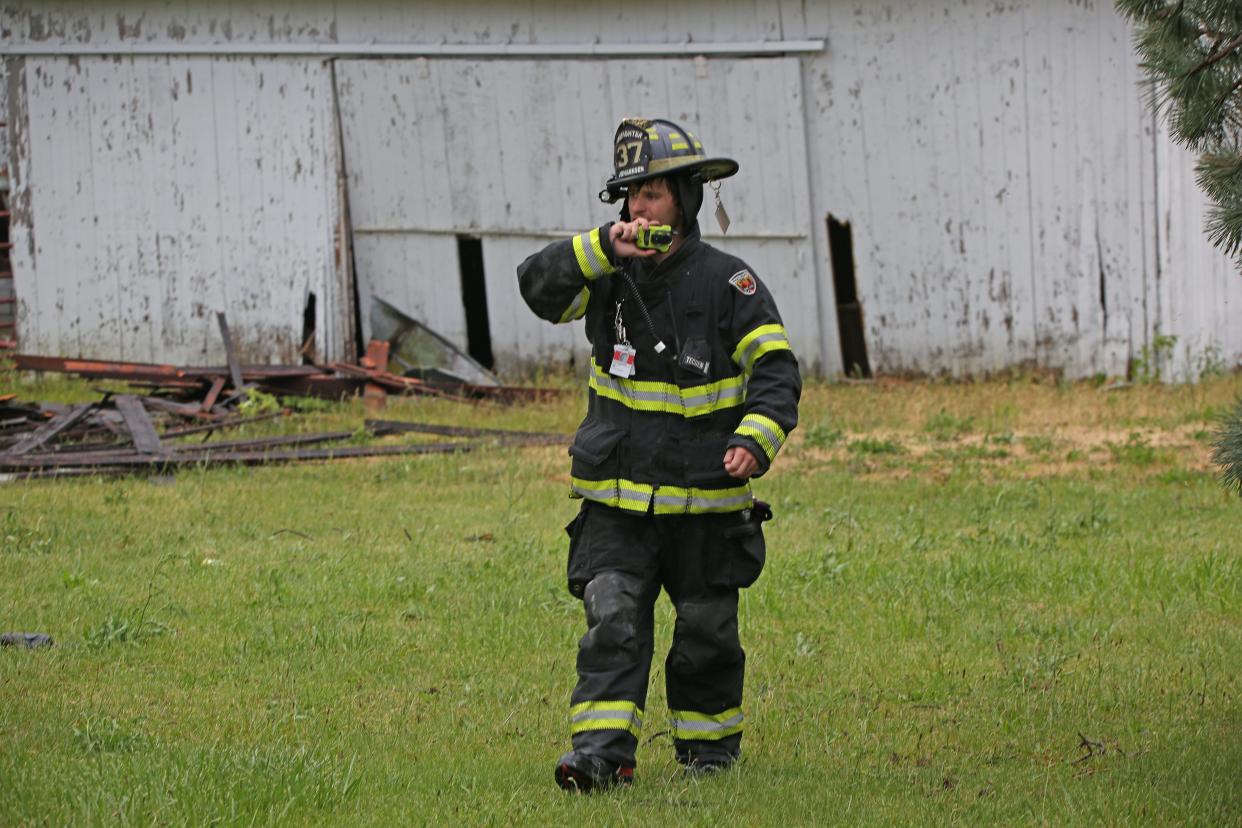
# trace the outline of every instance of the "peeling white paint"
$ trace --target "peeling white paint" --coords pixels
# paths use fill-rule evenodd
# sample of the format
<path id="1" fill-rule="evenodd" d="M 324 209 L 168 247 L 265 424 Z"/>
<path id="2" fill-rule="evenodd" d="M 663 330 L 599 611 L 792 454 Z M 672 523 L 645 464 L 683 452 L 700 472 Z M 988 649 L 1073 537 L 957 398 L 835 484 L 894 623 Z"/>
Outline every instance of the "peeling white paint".
<path id="1" fill-rule="evenodd" d="M 586 354 L 581 331 L 554 329 L 531 315 L 518 295 L 514 267 L 559 232 L 577 232 L 613 219 L 619 208 L 601 204 L 597 195 L 612 168 L 613 112 L 640 112 L 654 100 L 664 101 L 667 115 L 702 137 L 709 153 L 735 156 L 748 175 L 725 183 L 723 191 L 735 223 L 750 239 L 729 238 L 723 246 L 744 258 L 755 250 L 754 267 L 779 293 L 795 345 L 808 355 L 819 351 L 815 280 L 798 279 L 797 257 L 808 258 L 810 232 L 798 62 L 789 58 L 712 63 L 710 70 L 696 74 L 692 61 L 429 61 L 424 68 L 409 61 L 341 61 L 338 69 L 361 295 L 379 294 L 461 343 L 465 340 L 455 234 L 482 237 L 492 344 L 503 368 Z M 714 205 L 709 194 L 703 216 L 708 222 Z M 762 129 L 738 127 L 747 122 L 762 124 Z"/>
<path id="2" fill-rule="evenodd" d="M 612 215 L 593 199 L 609 169 L 608 144 L 619 117 L 647 112 L 691 121 L 710 150 L 738 157 L 743 172 L 725 186 L 734 233 L 725 244 L 775 284 L 805 362 L 831 373 L 841 371 L 825 221 L 829 214 L 850 223 L 871 364 L 878 372 L 986 373 L 1025 363 L 1063 370 L 1070 376 L 1121 372 L 1159 337 L 1177 337 L 1165 375 L 1189 378 L 1210 355 L 1229 365 L 1242 360 L 1242 279 L 1202 234 L 1204 205 L 1187 154 L 1173 148 L 1144 105 L 1130 32 L 1108 3 L 857 0 L 687 3 L 644 6 L 639 25 L 627 6 L 526 2 L 442 7 L 384 2 L 159 5 L 61 0 L 8 4 L 12 44 L 309 46 L 377 42 L 498 48 L 614 41 L 637 45 L 827 40 L 826 52 L 797 58 L 341 61 L 339 73 L 361 291 L 392 294 L 463 342 L 454 234 L 483 235 L 494 344 L 502 363 L 518 364 L 581 348 L 581 338 L 532 321 L 514 299 L 511 268 L 553 231 L 587 227 Z M 163 58 L 92 59 L 56 63 L 58 92 L 26 68 L 33 229 L 40 257 L 30 256 L 22 319 L 51 348 L 165 346 L 164 337 L 132 330 L 156 305 L 177 326 L 197 319 L 181 305 L 209 302 L 215 274 L 256 308 L 248 326 L 262 343 L 301 329 L 283 304 L 290 282 L 330 282 L 333 148 L 318 60 L 268 59 L 261 88 L 237 59 L 175 59 L 195 72 L 138 69 Z M 162 176 L 191 160 L 161 148 L 162 106 L 177 111 L 204 95 L 233 110 L 198 130 L 194 153 L 247 176 L 247 192 L 213 201 L 206 159 L 197 161 L 195 197 L 179 208 Z M 102 242 L 78 202 L 114 190 L 123 242 Z M 174 248 L 183 259 L 216 263 L 169 295 L 147 288 Z M 85 178 L 47 165 L 49 141 L 70 153 L 100 153 Z M 132 278 L 134 298 L 114 299 L 89 272 L 100 269 Z M 319 166 L 284 167 L 271 157 L 273 147 L 309 147 Z M 250 195 L 249 185 L 299 201 L 292 214 Z M 236 287 L 240 260 L 263 273 L 264 288 Z M 163 225 L 171 247 L 142 241 L 133 228 Z M 269 107 L 286 121 L 281 140 L 269 134 Z M 331 317 L 348 304 L 339 296 L 318 306 Z M 87 136 L 53 134 L 48 125 L 74 125 Z M 318 99 L 297 78 L 315 75 Z M 102 101 L 82 100 L 102 83 Z"/>
<path id="3" fill-rule="evenodd" d="M 33 352 L 146 361 L 199 362 L 224 358 L 213 312 L 226 311 L 242 358 L 255 362 L 296 361 L 307 292 L 314 292 L 325 314 L 318 325 L 321 354 L 339 356 L 349 329 L 337 312 L 343 292 L 330 240 L 336 208 L 334 160 L 336 148 L 324 101 L 329 90 L 322 63 L 269 60 L 32 58 L 24 60 L 25 131 L 22 135 L 24 175 L 14 194 L 30 203 L 15 219 L 15 235 L 27 242 L 14 251 L 23 349 Z"/>

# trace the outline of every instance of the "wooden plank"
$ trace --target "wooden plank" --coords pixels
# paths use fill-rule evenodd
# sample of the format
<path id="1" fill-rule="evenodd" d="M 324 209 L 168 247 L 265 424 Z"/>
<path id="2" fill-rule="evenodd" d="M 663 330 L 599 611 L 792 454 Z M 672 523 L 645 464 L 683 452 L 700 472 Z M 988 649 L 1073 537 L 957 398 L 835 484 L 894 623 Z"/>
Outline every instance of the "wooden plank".
<path id="1" fill-rule="evenodd" d="M 148 414 L 140 400 L 132 395 L 117 395 L 114 399 L 114 404 L 123 417 L 125 426 L 133 440 L 134 447 L 142 454 L 157 455 L 165 452 L 160 439 Z"/>
<path id="2" fill-rule="evenodd" d="M 224 343 L 232 385 L 234 391 L 240 391 L 245 387 L 239 362 L 224 312 L 218 310 L 216 314 L 221 336 Z"/>
<path id="3" fill-rule="evenodd" d="M 51 420 L 20 440 L 6 451 L 5 455 L 9 457 L 15 457 L 26 454 L 43 445 L 62 432 L 78 423 L 96 408 L 94 403 L 87 403 L 74 406 L 68 411 L 57 415 Z"/>

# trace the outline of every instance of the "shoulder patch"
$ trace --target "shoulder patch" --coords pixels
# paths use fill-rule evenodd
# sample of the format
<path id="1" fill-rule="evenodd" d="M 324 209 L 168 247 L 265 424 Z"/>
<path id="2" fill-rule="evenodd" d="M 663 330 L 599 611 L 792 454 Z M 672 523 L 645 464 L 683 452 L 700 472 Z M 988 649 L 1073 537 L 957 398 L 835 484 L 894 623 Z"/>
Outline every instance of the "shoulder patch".
<path id="1" fill-rule="evenodd" d="M 729 283 L 732 285 L 741 293 L 748 296 L 753 295 L 757 289 L 757 281 L 747 268 L 739 271 L 729 278 Z"/>

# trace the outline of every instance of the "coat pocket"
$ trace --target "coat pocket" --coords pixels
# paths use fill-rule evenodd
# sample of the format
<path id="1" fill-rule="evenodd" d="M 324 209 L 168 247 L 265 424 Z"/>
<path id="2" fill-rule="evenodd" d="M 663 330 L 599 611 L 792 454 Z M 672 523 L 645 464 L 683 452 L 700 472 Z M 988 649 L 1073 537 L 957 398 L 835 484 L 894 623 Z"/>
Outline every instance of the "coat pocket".
<path id="1" fill-rule="evenodd" d="M 590 466 L 602 466 L 626 433 L 623 429 L 592 416 L 588 416 L 579 427 L 569 450 L 570 456 Z"/>
<path id="2" fill-rule="evenodd" d="M 733 480 L 724 469 L 724 456 L 727 450 L 729 435 L 706 435 L 683 441 L 685 464 L 685 475 L 687 484 L 691 486 L 700 486 L 727 483 L 734 485 L 742 485 L 743 481 Z"/>

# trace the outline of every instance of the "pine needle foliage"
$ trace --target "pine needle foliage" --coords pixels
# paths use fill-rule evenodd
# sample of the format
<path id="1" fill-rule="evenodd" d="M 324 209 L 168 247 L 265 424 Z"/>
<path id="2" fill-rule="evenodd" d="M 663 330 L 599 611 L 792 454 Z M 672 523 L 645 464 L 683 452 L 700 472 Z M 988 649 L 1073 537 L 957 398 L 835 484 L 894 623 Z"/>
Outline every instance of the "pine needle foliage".
<path id="1" fill-rule="evenodd" d="M 1212 461 L 1222 468 L 1221 479 L 1227 489 L 1237 491 L 1242 495 L 1242 397 L 1239 397 L 1232 412 L 1223 419 L 1213 444 Z"/>
<path id="2" fill-rule="evenodd" d="M 1202 155 L 1196 170 L 1198 184 L 1213 202 L 1207 225 L 1208 238 L 1242 267 L 1242 1 L 1229 0 L 1116 0 L 1116 9 L 1136 26 L 1135 45 L 1152 87 L 1150 105 L 1167 119 L 1173 140 Z"/>

